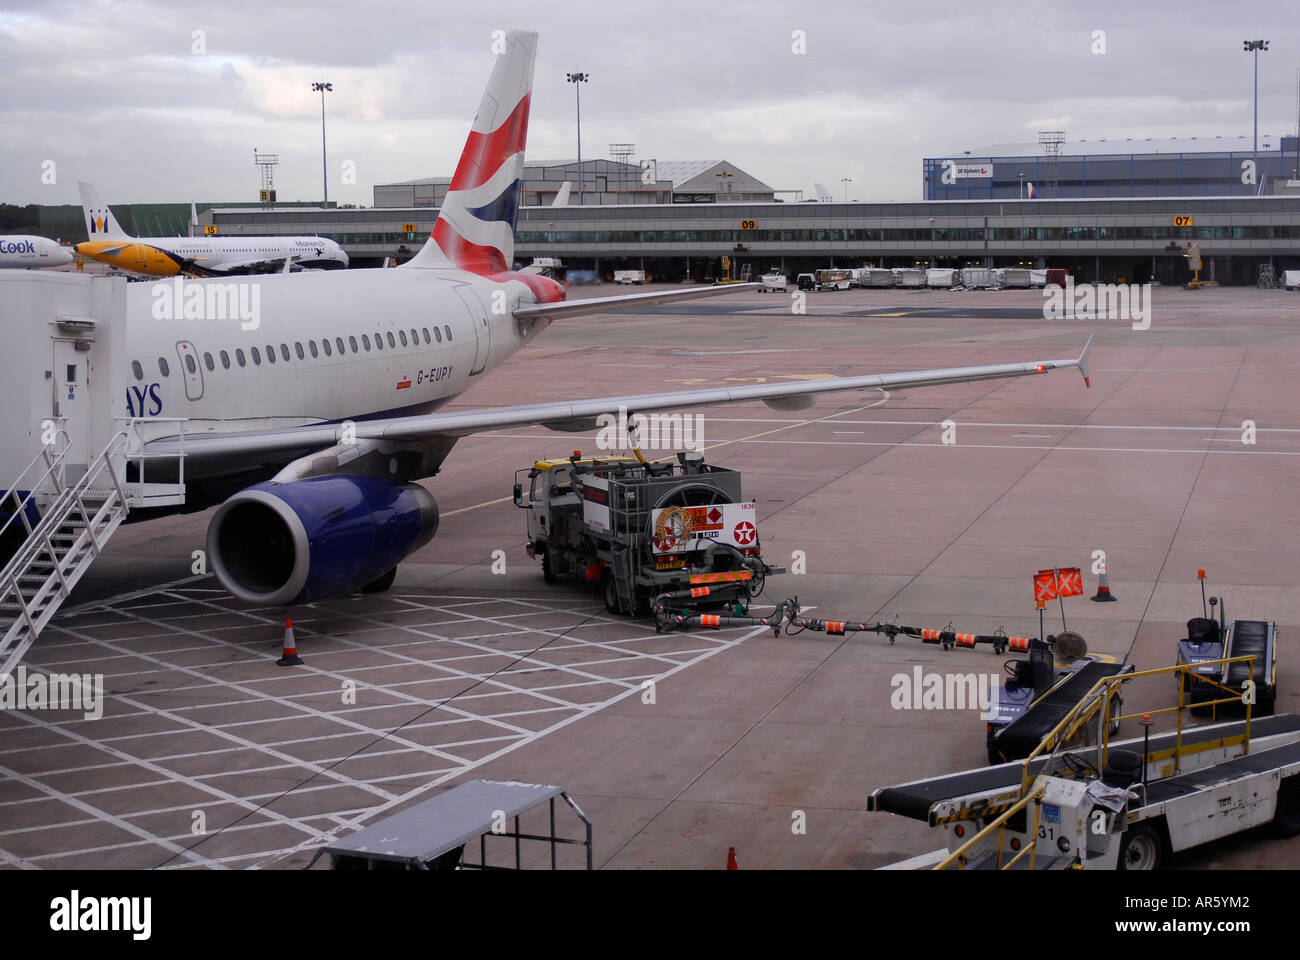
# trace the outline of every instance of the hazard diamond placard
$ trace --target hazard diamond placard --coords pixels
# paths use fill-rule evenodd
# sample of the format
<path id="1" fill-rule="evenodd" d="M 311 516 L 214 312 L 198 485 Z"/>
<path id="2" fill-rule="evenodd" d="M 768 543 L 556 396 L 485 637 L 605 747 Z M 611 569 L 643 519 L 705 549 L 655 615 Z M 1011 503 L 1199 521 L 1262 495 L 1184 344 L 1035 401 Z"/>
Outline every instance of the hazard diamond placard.
<path id="1" fill-rule="evenodd" d="M 657 555 L 685 553 L 706 548 L 712 541 L 740 548 L 752 548 L 757 546 L 756 505 L 753 501 L 702 506 L 661 508 L 652 511 L 651 518 L 652 551 Z"/>

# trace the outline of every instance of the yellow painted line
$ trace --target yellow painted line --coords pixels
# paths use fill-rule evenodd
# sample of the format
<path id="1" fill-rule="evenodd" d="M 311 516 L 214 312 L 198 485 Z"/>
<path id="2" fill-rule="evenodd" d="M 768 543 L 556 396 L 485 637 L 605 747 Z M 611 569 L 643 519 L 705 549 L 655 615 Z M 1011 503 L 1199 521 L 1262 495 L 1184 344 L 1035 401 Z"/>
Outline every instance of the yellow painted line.
<path id="1" fill-rule="evenodd" d="M 898 312 L 894 313 L 884 313 L 868 314 L 864 317 L 871 318 L 893 318 L 907 316 L 907 312 Z"/>
<path id="2" fill-rule="evenodd" d="M 513 501 L 513 496 L 509 497 L 503 497 L 458 509 L 440 514 L 440 517 L 452 516 L 484 507 L 508 501 Z"/>
<path id="3" fill-rule="evenodd" d="M 716 449 L 740 442 L 746 442 L 780 432 L 820 422 L 831 422 L 833 418 L 856 413 L 883 405 L 890 398 L 889 391 L 876 387 L 883 395 L 877 400 L 857 408 L 825 415 L 825 416 L 797 421 L 780 427 L 739 438 L 722 442 L 704 447 L 700 452 Z M 676 453 L 653 461 L 657 463 L 667 462 L 676 459 Z"/>
<path id="4" fill-rule="evenodd" d="M 889 392 L 877 387 L 883 395 L 877 400 L 859 407 L 826 415 L 822 417 L 803 420 L 741 438 L 722 442 L 703 448 L 710 450 L 811 424 L 831 420 L 832 418 L 856 413 L 883 405 L 889 398 Z M 498 498 L 440 514 L 441 517 L 453 516 L 485 507 L 513 500 L 513 496 Z M 651 462 L 659 463 L 676 459 L 676 454 L 674 454 Z"/>

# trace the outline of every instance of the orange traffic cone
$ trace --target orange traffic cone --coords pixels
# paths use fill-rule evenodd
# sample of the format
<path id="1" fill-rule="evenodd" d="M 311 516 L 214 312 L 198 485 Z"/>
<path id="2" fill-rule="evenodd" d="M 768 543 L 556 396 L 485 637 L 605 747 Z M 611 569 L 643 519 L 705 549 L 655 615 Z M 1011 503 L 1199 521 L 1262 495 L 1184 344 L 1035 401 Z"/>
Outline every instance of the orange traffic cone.
<path id="1" fill-rule="evenodd" d="M 738 870 L 739 868 L 736 854 L 736 850 L 734 847 L 730 847 L 728 853 L 726 867 L 727 870 Z"/>
<path id="2" fill-rule="evenodd" d="M 282 657 L 276 661 L 277 665 L 282 666 L 299 665 L 303 664 L 303 660 L 298 657 L 292 622 L 291 618 L 286 618 L 282 651 Z"/>
<path id="3" fill-rule="evenodd" d="M 1100 571 L 1097 592 L 1090 600 L 1100 602 L 1115 602 L 1117 598 L 1110 593 L 1108 579 L 1105 567 L 1103 566 Z"/>

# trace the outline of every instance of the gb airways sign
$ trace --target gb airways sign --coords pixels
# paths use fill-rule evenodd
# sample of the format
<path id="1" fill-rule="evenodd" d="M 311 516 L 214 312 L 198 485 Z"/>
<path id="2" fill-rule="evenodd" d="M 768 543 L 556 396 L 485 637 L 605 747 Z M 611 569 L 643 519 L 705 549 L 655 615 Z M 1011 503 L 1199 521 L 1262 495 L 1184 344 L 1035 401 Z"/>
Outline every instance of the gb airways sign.
<path id="1" fill-rule="evenodd" d="M 959 163 L 953 160 L 943 160 L 942 165 L 942 171 L 941 182 L 945 184 L 955 183 L 959 179 L 993 179 L 993 164 Z"/>

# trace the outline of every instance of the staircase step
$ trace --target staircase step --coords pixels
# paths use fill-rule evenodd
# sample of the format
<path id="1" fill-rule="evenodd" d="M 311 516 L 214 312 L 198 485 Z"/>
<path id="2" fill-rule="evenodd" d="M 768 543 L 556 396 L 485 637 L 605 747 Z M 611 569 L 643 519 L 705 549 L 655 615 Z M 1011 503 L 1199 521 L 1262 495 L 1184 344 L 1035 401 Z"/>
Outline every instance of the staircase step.
<path id="1" fill-rule="evenodd" d="M 0 672 L 11 670 L 36 637 L 39 627 L 54 614 L 133 505 L 155 506 L 185 503 L 183 484 L 126 484 L 122 490 L 114 483 L 114 475 L 105 471 L 107 461 L 102 457 L 89 465 L 72 486 L 38 498 L 42 516 L 34 528 L 26 530 L 26 543 L 11 557 L 0 578 Z"/>

